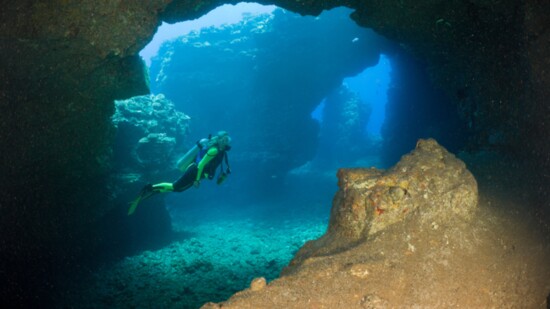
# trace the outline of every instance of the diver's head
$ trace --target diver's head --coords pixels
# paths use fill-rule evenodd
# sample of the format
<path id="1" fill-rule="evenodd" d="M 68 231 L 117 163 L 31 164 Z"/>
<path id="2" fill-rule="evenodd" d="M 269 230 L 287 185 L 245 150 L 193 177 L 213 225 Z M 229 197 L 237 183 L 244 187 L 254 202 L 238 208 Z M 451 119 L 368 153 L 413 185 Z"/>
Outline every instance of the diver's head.
<path id="1" fill-rule="evenodd" d="M 222 150 L 230 150 L 231 148 L 231 139 L 227 132 L 225 131 L 219 131 L 217 135 L 217 139 L 218 147 Z"/>

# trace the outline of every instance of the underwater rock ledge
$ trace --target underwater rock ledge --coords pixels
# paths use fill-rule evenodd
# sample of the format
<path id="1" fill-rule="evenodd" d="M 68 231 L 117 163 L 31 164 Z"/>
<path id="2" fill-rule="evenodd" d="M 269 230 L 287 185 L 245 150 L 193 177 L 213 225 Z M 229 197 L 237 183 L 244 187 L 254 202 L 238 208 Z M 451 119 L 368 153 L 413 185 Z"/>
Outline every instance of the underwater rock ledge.
<path id="1" fill-rule="evenodd" d="M 225 302 L 204 304 L 203 308 L 331 308 L 442 307 L 458 306 L 471 307 L 534 307 L 543 303 L 545 272 L 536 261 L 530 265 L 521 254 L 513 254 L 523 249 L 513 234 L 519 232 L 502 233 L 510 227 L 500 218 L 478 206 L 478 186 L 474 177 L 462 162 L 432 139 L 418 141 L 415 150 L 405 156 L 392 168 L 386 171 L 375 169 L 341 169 L 338 173 L 340 190 L 335 195 L 328 231 L 322 237 L 305 244 L 279 278 L 267 284 L 260 278 L 254 279 L 248 289 L 237 293 Z M 526 285 L 524 289 L 513 288 L 519 285 Z"/>

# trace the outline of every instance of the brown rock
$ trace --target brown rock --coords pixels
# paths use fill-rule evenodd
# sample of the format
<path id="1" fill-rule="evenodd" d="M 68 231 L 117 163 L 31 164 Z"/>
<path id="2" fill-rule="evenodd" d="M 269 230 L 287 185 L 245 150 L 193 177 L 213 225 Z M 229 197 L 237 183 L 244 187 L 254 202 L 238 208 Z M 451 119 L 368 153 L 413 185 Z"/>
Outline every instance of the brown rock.
<path id="1" fill-rule="evenodd" d="M 467 220 L 471 217 L 477 206 L 478 194 L 477 183 L 474 177 L 466 168 L 465 164 L 432 139 L 418 141 L 416 150 L 402 157 L 401 161 L 388 171 L 384 171 L 373 168 L 343 169 L 338 170 L 339 189 L 334 199 L 328 231 L 321 239 L 307 243 L 291 263 L 300 263 L 306 258 L 317 253 L 334 252 L 376 233 L 381 232 L 391 225 L 404 220 L 413 213 L 418 213 L 425 224 L 431 224 L 436 221 L 440 224 L 449 223 L 458 217 Z"/>
<path id="2" fill-rule="evenodd" d="M 253 279 L 250 285 L 250 290 L 255 291 L 259 291 L 266 287 L 266 279 L 263 277 L 259 277 L 261 278 L 257 278 Z"/>
<path id="3" fill-rule="evenodd" d="M 207 303 L 202 306 L 201 305 L 201 309 L 215 309 L 222 308 L 222 306 L 215 303 L 209 302 Z"/>

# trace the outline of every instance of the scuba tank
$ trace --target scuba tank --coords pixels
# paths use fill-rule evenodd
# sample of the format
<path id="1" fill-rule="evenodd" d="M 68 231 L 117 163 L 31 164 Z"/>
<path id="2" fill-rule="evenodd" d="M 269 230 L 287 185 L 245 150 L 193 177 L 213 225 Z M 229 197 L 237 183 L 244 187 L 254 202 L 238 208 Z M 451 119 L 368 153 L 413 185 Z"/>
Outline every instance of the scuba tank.
<path id="1" fill-rule="evenodd" d="M 209 140 L 207 139 L 201 139 L 200 141 L 196 141 L 198 142 L 191 148 L 178 160 L 176 165 L 179 170 L 183 172 L 185 172 L 185 171 L 190 164 L 194 162 L 201 149 L 207 149 Z"/>

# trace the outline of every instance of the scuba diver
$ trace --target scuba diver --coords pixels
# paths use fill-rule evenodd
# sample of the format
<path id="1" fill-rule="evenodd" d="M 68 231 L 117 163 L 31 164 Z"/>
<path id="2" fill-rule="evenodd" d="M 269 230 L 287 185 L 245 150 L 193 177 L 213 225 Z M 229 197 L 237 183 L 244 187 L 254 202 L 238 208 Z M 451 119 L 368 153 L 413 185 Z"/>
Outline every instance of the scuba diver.
<path id="1" fill-rule="evenodd" d="M 193 186 L 198 188 L 202 179 L 213 180 L 217 168 L 220 167 L 220 172 L 217 179 L 217 185 L 222 183 L 231 171 L 228 161 L 227 153 L 231 148 L 231 139 L 226 131 L 220 131 L 217 135 L 213 136 L 210 135 L 208 139 L 201 139 L 178 161 L 177 166 L 184 173 L 176 182 L 170 183 L 147 184 L 141 191 L 139 195 L 130 203 L 130 207 L 128 211 L 128 215 L 133 214 L 139 203 L 144 200 L 158 193 L 175 192 L 182 192 Z M 224 172 L 224 162 L 227 167 Z"/>

